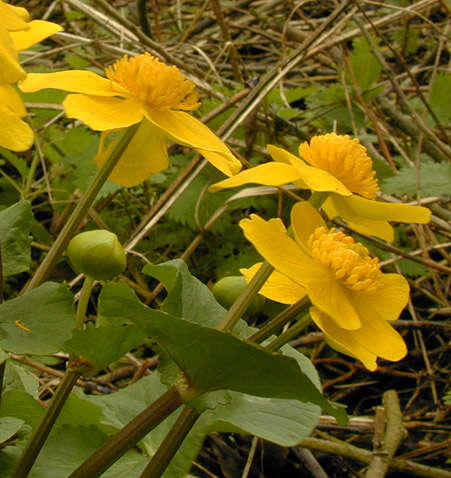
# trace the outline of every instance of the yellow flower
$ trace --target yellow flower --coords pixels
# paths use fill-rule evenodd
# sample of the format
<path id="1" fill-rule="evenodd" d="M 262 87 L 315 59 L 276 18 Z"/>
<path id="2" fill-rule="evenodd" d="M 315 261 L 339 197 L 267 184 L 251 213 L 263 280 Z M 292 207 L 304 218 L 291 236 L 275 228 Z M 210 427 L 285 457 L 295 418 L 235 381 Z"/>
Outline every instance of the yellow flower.
<path id="1" fill-rule="evenodd" d="M 149 54 L 144 54 L 133 57 L 124 57 L 106 69 L 106 79 L 90 71 L 67 71 L 45 74 L 31 74 L 19 85 L 23 91 L 31 92 L 50 87 L 81 94 L 68 95 L 63 103 L 67 117 L 79 119 L 93 129 L 106 132 L 141 122 L 138 130 L 110 178 L 125 186 L 132 186 L 141 182 L 150 175 L 162 170 L 168 166 L 166 143 L 168 137 L 179 144 L 191 146 L 197 150 L 218 169 L 229 176 L 238 173 L 242 165 L 232 154 L 225 144 L 205 125 L 184 111 L 193 110 L 199 106 L 193 83 L 185 78 L 175 66 L 168 66 Z M 97 159 L 101 164 L 107 153 L 102 146 Z"/>
<path id="2" fill-rule="evenodd" d="M 372 159 L 366 154 L 366 149 L 356 138 L 352 139 L 348 135 L 341 136 L 334 133 L 312 137 L 310 143 L 304 142 L 298 147 L 301 159 L 282 149 L 272 145 L 266 147 L 276 162 L 263 164 L 242 172 L 234 177 L 221 181 L 210 187 L 210 191 L 239 186 L 249 183 L 277 186 L 293 183 L 301 188 L 331 193 L 322 206 L 327 215 L 331 218 L 339 216 L 358 232 L 379 237 L 388 241 L 394 241 L 394 232 L 388 221 L 424 224 L 430 222 L 431 214 L 428 208 L 390 203 L 374 200 L 379 190 L 375 172 L 372 168 Z"/>
<path id="3" fill-rule="evenodd" d="M 9 84 L 14 83 L 24 78 L 27 75 L 20 65 L 18 59 L 18 51 L 26 49 L 62 29 L 63 28 L 54 23 L 40 20 L 35 20 L 31 21 L 28 13 L 26 9 L 7 4 L 1 0 L 0 2 L 0 84 Z"/>
<path id="4" fill-rule="evenodd" d="M 26 49 L 62 29 L 59 25 L 49 22 L 39 20 L 29 21 L 28 12 L 23 8 L 6 4 L 0 0 L 0 125 L 0 146 L 15 151 L 23 151 L 29 148 L 33 142 L 33 131 L 21 118 L 25 117 L 26 111 L 23 102 L 11 84 L 27 76 L 25 72 L 20 65 L 18 59 L 18 51 Z"/>
<path id="5" fill-rule="evenodd" d="M 390 325 L 389 321 L 396 320 L 408 301 L 409 289 L 407 281 L 400 274 L 384 274 L 380 269 L 378 259 L 371 257 L 365 247 L 340 231 L 328 228 L 318 212 L 308 202 L 298 202 L 291 211 L 291 223 L 295 240 L 288 236 L 280 219 L 264 220 L 255 214 L 239 223 L 245 235 L 263 257 L 274 266 L 276 275 L 269 278 L 270 290 L 263 288 L 261 294 L 283 303 L 295 303 L 307 293 L 312 303 L 310 313 L 313 320 L 334 346 L 347 354 L 358 358 L 370 370 L 375 370 L 377 356 L 394 361 L 402 359 L 406 353 L 406 347 L 402 338 Z M 254 275 L 258 266 L 250 270 L 241 270 L 248 280 Z"/>

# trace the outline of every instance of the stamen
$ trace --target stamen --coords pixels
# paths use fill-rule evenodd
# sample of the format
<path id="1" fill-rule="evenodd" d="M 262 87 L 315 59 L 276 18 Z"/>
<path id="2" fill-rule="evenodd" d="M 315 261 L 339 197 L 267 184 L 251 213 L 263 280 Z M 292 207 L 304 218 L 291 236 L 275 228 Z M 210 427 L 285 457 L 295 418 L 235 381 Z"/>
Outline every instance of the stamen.
<path id="1" fill-rule="evenodd" d="M 338 179 L 351 191 L 369 199 L 373 199 L 379 190 L 376 174 L 372 166 L 372 160 L 367 154 L 366 148 L 361 144 L 357 138 L 352 139 L 347 135 L 338 135 L 333 133 L 312 137 L 309 145 L 306 141 L 299 146 L 299 153 L 302 158 L 313 166 L 327 171 Z"/>
<path id="2" fill-rule="evenodd" d="M 352 237 L 346 235 L 342 232 L 334 229 L 328 230 L 324 227 L 319 227 L 309 236 L 308 243 L 312 257 L 319 263 L 331 270 L 335 278 L 340 281 L 351 290 L 362 291 L 369 293 L 373 293 L 380 287 L 382 275 L 380 270 L 379 259 L 371 257 L 367 248 L 360 243 L 356 243 Z"/>
<path id="3" fill-rule="evenodd" d="M 176 109 L 183 110 L 195 110 L 199 105 L 197 94 L 194 90 L 195 85 L 184 77 L 177 67 L 165 65 L 158 58 L 146 53 L 133 57 L 125 56 L 106 69 L 106 77 L 111 80 L 113 89 L 121 96 L 136 98 L 154 108 L 160 110 Z"/>

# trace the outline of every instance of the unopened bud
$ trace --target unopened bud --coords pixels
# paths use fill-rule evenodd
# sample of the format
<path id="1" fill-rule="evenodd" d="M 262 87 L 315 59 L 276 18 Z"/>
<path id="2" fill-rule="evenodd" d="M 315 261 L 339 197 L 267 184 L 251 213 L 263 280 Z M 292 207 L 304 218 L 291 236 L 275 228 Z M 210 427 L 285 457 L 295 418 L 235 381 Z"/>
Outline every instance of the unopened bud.
<path id="1" fill-rule="evenodd" d="M 111 280 L 125 270 L 126 266 L 126 255 L 116 235 L 110 231 L 104 230 L 93 230 L 80 233 L 71 239 L 67 248 L 67 255 L 76 272 L 84 274 L 98 280 Z"/>

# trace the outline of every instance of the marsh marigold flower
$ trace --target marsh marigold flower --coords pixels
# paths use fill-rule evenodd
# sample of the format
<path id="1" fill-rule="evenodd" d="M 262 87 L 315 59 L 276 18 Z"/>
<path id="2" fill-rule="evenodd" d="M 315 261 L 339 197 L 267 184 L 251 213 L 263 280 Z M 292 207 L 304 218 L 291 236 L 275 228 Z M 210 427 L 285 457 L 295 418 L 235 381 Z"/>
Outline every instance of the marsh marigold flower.
<path id="1" fill-rule="evenodd" d="M 406 347 L 402 338 L 388 322 L 397 319 L 408 300 L 409 286 L 404 277 L 398 274 L 384 273 L 380 270 L 379 260 L 370 256 L 369 252 L 364 246 L 342 232 L 328 228 L 319 213 L 308 202 L 300 202 L 294 205 L 291 214 L 291 224 L 295 239 L 288 236 L 284 226 L 279 219 L 264 220 L 255 214 L 249 219 L 244 219 L 240 223 L 246 237 L 276 270 L 259 292 L 271 299 L 284 303 L 293 303 L 308 295 L 312 303 L 309 314 L 334 347 L 347 354 L 357 358 L 370 370 L 376 370 L 377 356 L 393 361 L 401 360 L 406 354 Z M 259 266 L 241 271 L 248 280 L 254 275 Z"/>
<path id="2" fill-rule="evenodd" d="M 10 5 L 0 0 L 0 146 L 15 151 L 24 151 L 32 145 L 33 139 L 33 133 L 29 125 L 21 119 L 26 115 L 24 104 L 12 85 L 27 75 L 19 63 L 18 52 L 29 47 L 62 29 L 59 25 L 50 22 L 38 20 L 30 21 L 28 12 L 23 8 Z"/>
<path id="3" fill-rule="evenodd" d="M 379 237 L 388 241 L 393 241 L 394 237 L 393 229 L 388 221 L 396 221 L 408 223 L 429 223 L 431 216 L 429 209 L 422 207 L 375 201 L 379 188 L 371 158 L 367 154 L 366 149 L 357 138 L 352 139 L 347 135 L 330 134 L 312 137 L 310 143 L 304 142 L 299 147 L 300 158 L 279 147 L 268 144 L 267 148 L 275 162 L 262 164 L 242 172 L 234 177 L 221 181 L 210 187 L 210 191 L 239 186 L 249 183 L 277 186 L 293 183 L 301 188 L 330 193 L 328 198 L 322 206 L 327 215 L 331 218 L 339 216 L 358 232 Z"/>
<path id="4" fill-rule="evenodd" d="M 241 163 L 235 158 L 227 147 L 208 127 L 186 112 L 196 109 L 199 104 L 194 84 L 183 76 L 177 67 L 166 65 L 148 53 L 132 57 L 125 56 L 106 69 L 106 79 L 90 71 L 64 71 L 46 74 L 31 74 L 19 85 L 23 91 L 32 92 L 50 87 L 76 93 L 68 95 L 63 104 L 67 117 L 77 118 L 95 130 L 106 132 L 140 123 L 138 130 L 109 178 L 125 186 L 132 186 L 141 182 L 149 176 L 166 168 L 168 164 L 166 145 L 168 137 L 177 143 L 195 148 L 211 163 L 228 176 L 235 174 L 241 169 Z M 108 149 L 103 147 L 103 141 L 97 159 L 99 165 L 104 161 Z"/>

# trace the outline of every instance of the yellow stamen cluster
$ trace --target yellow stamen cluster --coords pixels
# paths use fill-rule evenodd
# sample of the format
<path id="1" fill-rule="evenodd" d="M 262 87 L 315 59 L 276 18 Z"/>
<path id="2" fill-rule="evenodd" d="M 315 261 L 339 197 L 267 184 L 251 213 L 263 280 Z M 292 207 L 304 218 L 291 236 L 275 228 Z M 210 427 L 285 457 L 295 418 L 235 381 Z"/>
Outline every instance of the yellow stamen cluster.
<path id="1" fill-rule="evenodd" d="M 184 110 L 195 110 L 199 105 L 197 94 L 194 90 L 195 85 L 184 77 L 177 67 L 165 65 L 158 58 L 146 53 L 133 57 L 125 56 L 106 69 L 106 77 L 112 81 L 112 88 L 117 90 L 119 95 L 134 97 L 156 109 L 161 110 L 175 109 Z"/>
<path id="2" fill-rule="evenodd" d="M 382 275 L 378 258 L 371 258 L 368 249 L 361 244 L 355 242 L 353 238 L 341 232 L 334 229 L 329 230 L 324 227 L 318 227 L 310 236 L 308 242 L 312 257 L 320 264 L 332 270 L 335 278 L 341 281 L 350 289 L 370 293 L 374 292 L 379 288 Z"/>
<path id="3" fill-rule="evenodd" d="M 310 146 L 306 141 L 299 146 L 299 153 L 302 158 L 313 166 L 327 171 L 338 179 L 352 192 L 369 199 L 374 199 L 379 189 L 376 174 L 372 167 L 372 160 L 367 154 L 366 148 L 361 144 L 357 138 L 352 139 L 347 135 L 338 135 L 334 133 L 327 134 L 313 137 L 310 141 Z"/>

